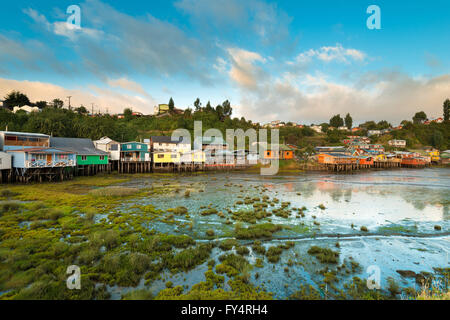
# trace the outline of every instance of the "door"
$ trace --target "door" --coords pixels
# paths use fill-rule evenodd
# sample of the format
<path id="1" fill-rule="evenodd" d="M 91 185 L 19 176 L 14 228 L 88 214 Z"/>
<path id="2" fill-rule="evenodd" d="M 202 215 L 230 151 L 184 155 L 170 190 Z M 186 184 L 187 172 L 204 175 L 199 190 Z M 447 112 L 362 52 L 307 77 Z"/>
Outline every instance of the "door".
<path id="1" fill-rule="evenodd" d="M 47 154 L 46 158 L 47 162 L 47 164 L 50 164 L 52 161 L 52 155 L 51 154 Z"/>

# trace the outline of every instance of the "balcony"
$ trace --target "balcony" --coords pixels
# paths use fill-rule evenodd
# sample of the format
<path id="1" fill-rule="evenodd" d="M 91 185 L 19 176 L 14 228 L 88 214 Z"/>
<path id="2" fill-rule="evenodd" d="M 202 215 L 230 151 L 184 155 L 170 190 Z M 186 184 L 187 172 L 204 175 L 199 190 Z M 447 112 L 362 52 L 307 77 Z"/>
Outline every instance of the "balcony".
<path id="1" fill-rule="evenodd" d="M 75 166 L 75 161 L 71 160 L 62 160 L 52 161 L 38 160 L 36 161 L 26 161 L 25 163 L 25 167 L 28 168 L 45 168 L 64 167 L 71 167 Z"/>

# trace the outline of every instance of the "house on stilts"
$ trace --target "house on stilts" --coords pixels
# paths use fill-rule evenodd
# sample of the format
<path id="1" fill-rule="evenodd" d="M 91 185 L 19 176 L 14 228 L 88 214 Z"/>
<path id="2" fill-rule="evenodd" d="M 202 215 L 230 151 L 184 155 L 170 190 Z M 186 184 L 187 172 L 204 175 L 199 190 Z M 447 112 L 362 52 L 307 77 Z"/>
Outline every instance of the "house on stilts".
<path id="1" fill-rule="evenodd" d="M 76 169 L 75 174 L 77 175 L 88 176 L 103 172 L 110 172 L 109 155 L 107 152 L 96 149 L 92 139 L 78 138 L 51 137 L 50 142 L 50 146 L 76 154 Z"/>
<path id="2" fill-rule="evenodd" d="M 76 164 L 76 155 L 72 152 L 50 146 L 50 136 L 44 134 L 4 131 L 0 132 L 0 150 L 11 155 L 12 177 L 12 182 L 48 181 L 63 180 L 72 178 L 74 173 L 74 168 Z"/>

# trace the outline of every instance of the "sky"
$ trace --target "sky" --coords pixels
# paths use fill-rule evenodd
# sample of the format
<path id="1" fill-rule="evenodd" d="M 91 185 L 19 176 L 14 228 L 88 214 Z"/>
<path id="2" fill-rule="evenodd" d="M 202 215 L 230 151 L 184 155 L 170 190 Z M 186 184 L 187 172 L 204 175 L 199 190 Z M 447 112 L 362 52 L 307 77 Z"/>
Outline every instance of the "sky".
<path id="1" fill-rule="evenodd" d="M 82 105 L 102 112 L 119 113 L 128 108 L 151 115 L 156 104 L 167 103 L 172 96 L 177 108 L 192 108 L 197 96 L 205 106 L 208 100 L 213 107 L 229 99 L 233 108 L 233 115 L 262 123 L 278 120 L 307 124 L 327 122 L 333 115 L 350 113 L 356 123 L 372 120 L 386 120 L 396 124 L 422 110 L 431 118 L 441 116 L 443 100 L 450 97 L 450 0 L 411 1 L 349 0 L 282 1 L 246 0 L 183 0 L 117 1 L 87 0 L 79 2 L 60 0 L 20 1 L 3 2 L 0 14 L 0 99 L 12 90 L 21 90 L 33 101 L 60 99 L 68 103 L 67 96 L 71 96 L 72 107 Z M 366 22 L 374 12 L 366 12 L 371 4 L 380 8 L 380 29 L 369 29 Z M 72 4 L 80 7 L 80 26 L 74 26 L 67 10 Z"/>

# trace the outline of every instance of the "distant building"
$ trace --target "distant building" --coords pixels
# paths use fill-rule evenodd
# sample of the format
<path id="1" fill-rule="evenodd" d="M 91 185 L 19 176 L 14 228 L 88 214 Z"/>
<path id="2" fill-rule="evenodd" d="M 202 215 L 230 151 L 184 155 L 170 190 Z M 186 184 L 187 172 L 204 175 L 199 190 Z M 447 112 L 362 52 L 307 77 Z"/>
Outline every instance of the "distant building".
<path id="1" fill-rule="evenodd" d="M 345 153 L 347 152 L 347 148 L 343 146 L 318 146 L 320 147 L 315 147 L 315 151 L 318 153 L 327 153 L 331 152 L 334 153 Z"/>
<path id="2" fill-rule="evenodd" d="M 157 115 L 165 113 L 167 113 L 169 110 L 170 109 L 168 104 L 159 104 L 159 105 L 154 107 L 154 114 Z"/>
<path id="3" fill-rule="evenodd" d="M 17 106 L 13 107 L 13 113 L 15 113 L 19 111 L 25 111 L 27 113 L 35 112 L 39 112 L 41 110 L 37 107 L 34 107 L 26 105 L 25 105 L 21 107 Z"/>
<path id="4" fill-rule="evenodd" d="M 318 133 L 321 133 L 322 131 L 322 127 L 318 125 L 313 125 L 312 124 L 311 129 Z"/>
<path id="5" fill-rule="evenodd" d="M 404 148 L 406 147 L 406 140 L 402 140 L 392 139 L 394 140 L 389 140 L 388 142 L 389 146 Z"/>
<path id="6" fill-rule="evenodd" d="M 381 130 L 368 130 L 368 136 L 379 135 L 381 135 L 382 131 L 381 133 Z"/>
<path id="7" fill-rule="evenodd" d="M 108 137 L 102 137 L 102 138 L 93 142 L 96 149 L 106 152 L 109 154 L 109 159 L 113 161 L 117 161 L 120 160 L 120 143 L 111 139 Z"/>
<path id="8" fill-rule="evenodd" d="M 348 131 L 349 129 L 345 126 L 341 126 L 337 128 L 339 129 L 338 130 L 344 131 Z"/>

